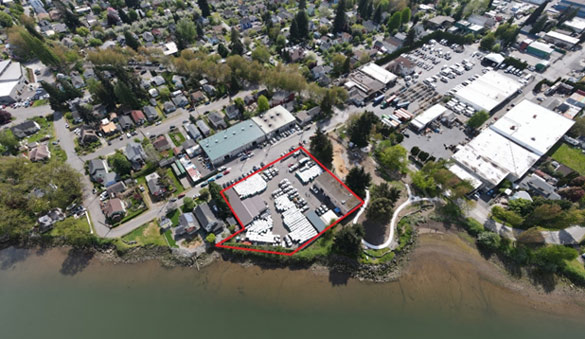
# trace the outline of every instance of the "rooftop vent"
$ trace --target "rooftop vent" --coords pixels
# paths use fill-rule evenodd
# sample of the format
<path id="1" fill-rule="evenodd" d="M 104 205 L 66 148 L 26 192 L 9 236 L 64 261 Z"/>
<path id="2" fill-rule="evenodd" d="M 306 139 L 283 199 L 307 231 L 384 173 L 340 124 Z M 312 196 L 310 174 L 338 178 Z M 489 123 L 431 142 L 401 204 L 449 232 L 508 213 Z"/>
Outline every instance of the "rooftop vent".
<path id="1" fill-rule="evenodd" d="M 515 130 L 517 128 L 515 127 L 517 126 L 514 125 L 510 126 L 511 131 L 512 130 Z"/>
<path id="2" fill-rule="evenodd" d="M 535 137 L 532 137 L 531 140 L 534 141 L 535 141 Z"/>
<path id="3" fill-rule="evenodd" d="M 537 115 L 535 113 L 533 116 L 533 119 L 536 119 Z"/>

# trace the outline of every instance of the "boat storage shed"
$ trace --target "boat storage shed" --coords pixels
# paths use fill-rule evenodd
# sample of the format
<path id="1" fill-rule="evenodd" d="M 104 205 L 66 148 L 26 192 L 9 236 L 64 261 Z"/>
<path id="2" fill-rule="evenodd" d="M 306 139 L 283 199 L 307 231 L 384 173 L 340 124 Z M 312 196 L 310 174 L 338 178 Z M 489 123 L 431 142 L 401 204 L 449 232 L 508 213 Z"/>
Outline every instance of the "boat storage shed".
<path id="1" fill-rule="evenodd" d="M 430 123 L 440 117 L 449 110 L 440 104 L 435 104 L 416 117 L 412 120 L 411 125 L 415 130 L 420 131 L 427 127 Z"/>
<path id="2" fill-rule="evenodd" d="M 220 164 L 233 157 L 242 151 L 254 146 L 258 143 L 265 139 L 265 134 L 258 125 L 251 120 L 245 120 L 213 135 L 199 141 L 199 144 L 214 165 Z"/>
<path id="3" fill-rule="evenodd" d="M 521 89 L 522 84 L 516 80 L 494 71 L 489 71 L 467 86 L 460 89 L 455 93 L 455 97 L 462 102 L 467 104 L 473 107 L 477 110 L 484 110 L 490 113 L 494 111 L 514 95 L 517 91 Z"/>

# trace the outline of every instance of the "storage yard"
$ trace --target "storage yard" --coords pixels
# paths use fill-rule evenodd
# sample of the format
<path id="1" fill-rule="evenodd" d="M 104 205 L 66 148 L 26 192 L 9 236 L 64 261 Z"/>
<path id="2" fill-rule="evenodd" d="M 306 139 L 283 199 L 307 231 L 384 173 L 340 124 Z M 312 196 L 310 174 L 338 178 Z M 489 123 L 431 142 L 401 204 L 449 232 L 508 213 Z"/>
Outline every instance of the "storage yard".
<path id="1" fill-rule="evenodd" d="M 246 228 L 233 239 L 237 242 L 249 245 L 267 245 L 280 246 L 290 249 L 295 249 L 316 236 L 335 220 L 342 217 L 359 205 L 361 201 L 303 151 L 299 149 L 234 185 L 227 188 L 224 192 L 237 219 Z"/>

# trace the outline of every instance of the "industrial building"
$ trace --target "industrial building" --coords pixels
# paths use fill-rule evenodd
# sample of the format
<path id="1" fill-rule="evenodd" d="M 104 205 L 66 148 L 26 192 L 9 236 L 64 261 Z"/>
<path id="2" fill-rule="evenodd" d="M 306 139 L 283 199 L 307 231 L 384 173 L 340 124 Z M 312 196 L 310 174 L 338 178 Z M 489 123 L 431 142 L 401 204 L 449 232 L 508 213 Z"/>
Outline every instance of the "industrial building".
<path id="1" fill-rule="evenodd" d="M 253 117 L 252 119 L 260 128 L 268 139 L 275 135 L 289 128 L 296 123 L 295 117 L 287 109 L 280 105 L 278 105 L 270 109 L 261 115 Z"/>
<path id="2" fill-rule="evenodd" d="M 583 18 L 585 17 L 585 0 L 562 0 L 557 3 L 554 7 L 556 9 L 560 12 L 565 10 L 568 8 L 573 8 L 578 9 L 577 16 Z"/>
<path id="3" fill-rule="evenodd" d="M 525 51 L 530 54 L 543 59 L 548 59 L 554 50 L 554 49 L 551 45 L 537 41 L 533 41 L 526 47 Z"/>
<path id="4" fill-rule="evenodd" d="M 579 43 L 579 39 L 570 36 L 559 32 L 553 31 L 545 33 L 544 40 L 557 46 L 565 48 L 570 49 Z"/>
<path id="5" fill-rule="evenodd" d="M 265 139 L 265 134 L 259 126 L 251 120 L 245 120 L 228 128 L 228 129 L 220 131 L 213 135 L 199 141 L 200 145 L 209 158 L 211 162 L 215 165 L 222 163 L 235 156 L 242 151 L 255 146 Z"/>
<path id="6" fill-rule="evenodd" d="M 495 111 L 516 94 L 522 87 L 521 83 L 513 79 L 495 71 L 490 71 L 481 76 L 469 85 L 460 89 L 455 92 L 455 97 L 460 101 L 471 106 L 477 110 L 484 110 L 491 113 Z"/>
<path id="7" fill-rule="evenodd" d="M 545 154 L 561 139 L 575 122 L 528 100 L 524 100 L 467 144 L 459 149 L 452 158 L 456 164 L 449 169 L 462 180 L 467 180 L 476 188 L 482 185 L 491 188 L 500 184 L 502 180 L 507 179 L 514 182 L 522 178 L 535 163 Z"/>
<path id="8" fill-rule="evenodd" d="M 370 99 L 395 83 L 397 76 L 374 63 L 369 63 L 359 68 L 351 73 L 348 78 L 349 80 L 344 84 L 349 93 L 354 92 L 355 96 L 359 96 L 361 100 L 366 101 Z M 352 96 L 350 93 L 350 99 Z"/>
<path id="9" fill-rule="evenodd" d="M 17 99 L 20 91 L 23 89 L 25 77 L 20 63 L 10 60 L 5 60 L 0 62 L 0 104 L 9 104 L 14 103 Z"/>
<path id="10" fill-rule="evenodd" d="M 535 153 L 540 156 L 546 154 L 566 133 L 575 122 L 528 100 L 523 100 L 497 121 L 490 128 L 493 130 Z"/>
<path id="11" fill-rule="evenodd" d="M 446 111 L 447 113 L 447 108 L 446 108 L 440 104 L 435 104 L 416 117 L 412 121 L 410 125 L 415 131 L 420 131 L 427 127 L 431 122 L 437 119 L 442 116 Z"/>

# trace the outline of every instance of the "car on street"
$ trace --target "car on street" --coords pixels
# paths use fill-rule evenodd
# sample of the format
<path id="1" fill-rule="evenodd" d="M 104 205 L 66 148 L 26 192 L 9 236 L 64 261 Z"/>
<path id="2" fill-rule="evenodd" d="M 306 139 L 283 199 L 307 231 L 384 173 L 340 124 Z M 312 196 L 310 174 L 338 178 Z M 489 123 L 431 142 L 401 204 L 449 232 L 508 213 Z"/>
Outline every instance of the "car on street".
<path id="1" fill-rule="evenodd" d="M 185 197 L 185 193 L 180 193 L 182 194 L 179 194 L 177 198 L 180 199 L 184 197 Z"/>
<path id="2" fill-rule="evenodd" d="M 208 184 L 208 182 L 204 182 L 199 186 L 202 188 L 207 186 Z"/>
<path id="3" fill-rule="evenodd" d="M 224 174 L 220 173 L 216 175 L 215 178 L 215 179 L 219 179 L 223 177 L 223 175 Z"/>

